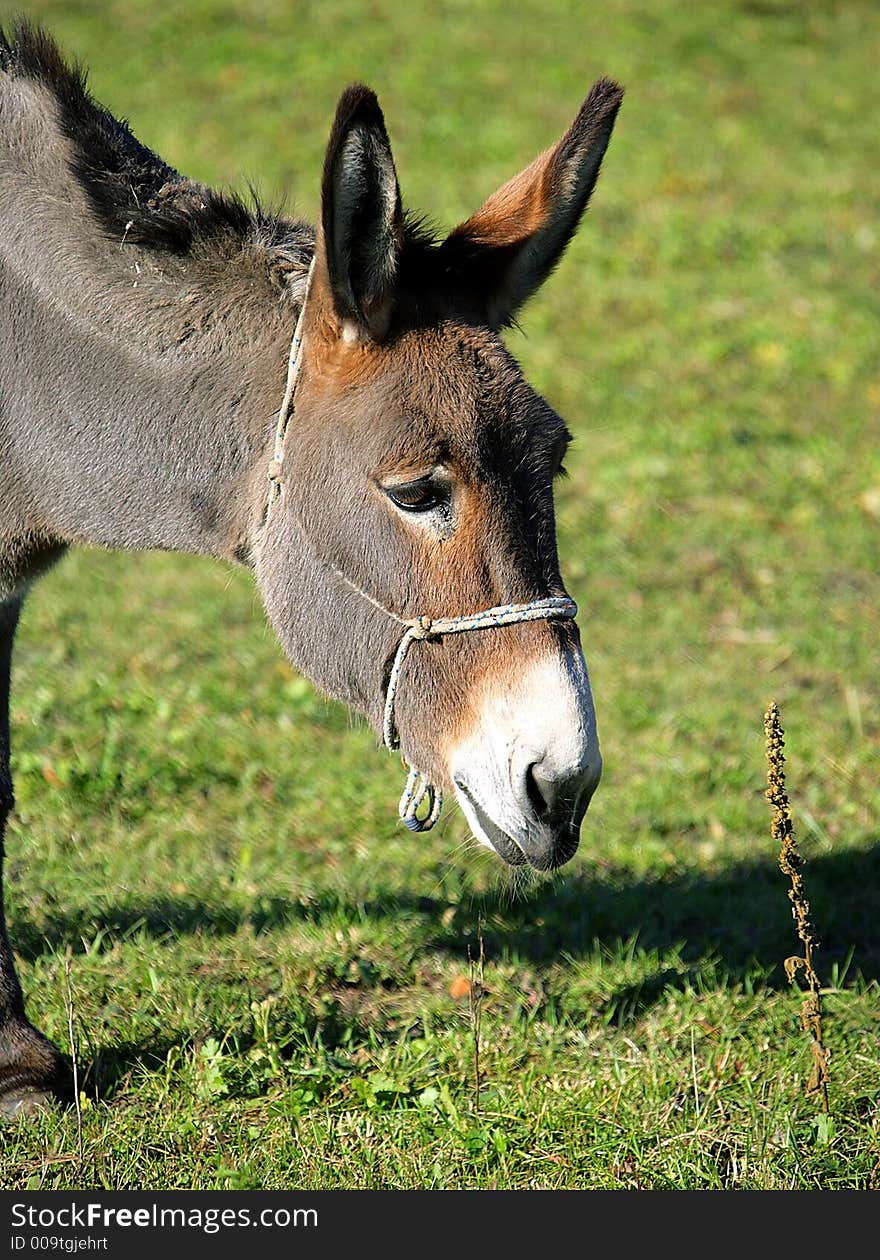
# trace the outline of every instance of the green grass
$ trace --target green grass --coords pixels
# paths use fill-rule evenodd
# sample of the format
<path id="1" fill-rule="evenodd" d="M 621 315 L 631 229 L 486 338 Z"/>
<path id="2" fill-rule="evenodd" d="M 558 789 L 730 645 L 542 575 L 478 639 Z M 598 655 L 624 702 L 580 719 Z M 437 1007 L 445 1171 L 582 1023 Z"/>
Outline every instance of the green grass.
<path id="1" fill-rule="evenodd" d="M 592 209 L 560 270 L 526 312 L 510 347 L 577 434 L 559 496 L 561 552 L 591 667 L 606 766 L 575 861 L 554 879 L 516 890 L 490 856 L 475 853 L 454 810 L 432 835 L 412 838 L 394 823 L 400 766 L 283 662 L 248 576 L 186 557 L 73 555 L 33 592 L 18 643 L 13 710 L 18 806 L 9 837 L 9 917 L 34 1020 L 66 1047 L 64 960 L 69 951 L 84 1109 L 82 1161 L 72 1112 L 3 1129 L 0 1182 L 9 1187 L 453 1187 L 854 1188 L 880 1185 L 880 852 L 877 848 L 880 628 L 880 366 L 877 359 L 879 146 L 875 107 L 880 14 L 869 5 L 759 2 L 726 5 L 482 3 L 226 4 L 129 1 L 104 4 L 25 3 L 92 67 L 94 91 L 177 167 L 222 184 L 252 176 L 314 217 L 323 144 L 338 91 L 353 77 L 375 86 L 385 107 L 406 197 L 450 226 L 563 130 L 593 78 L 608 72 L 629 88 Z M 781 962 L 798 949 L 763 798 L 762 709 L 776 695 L 788 733 L 789 781 L 815 922 L 831 1065 L 831 1119 L 805 1093 L 810 1051 Z M 473 1083 L 473 1029 L 462 987 L 482 933 L 486 950 L 479 1109 Z"/>

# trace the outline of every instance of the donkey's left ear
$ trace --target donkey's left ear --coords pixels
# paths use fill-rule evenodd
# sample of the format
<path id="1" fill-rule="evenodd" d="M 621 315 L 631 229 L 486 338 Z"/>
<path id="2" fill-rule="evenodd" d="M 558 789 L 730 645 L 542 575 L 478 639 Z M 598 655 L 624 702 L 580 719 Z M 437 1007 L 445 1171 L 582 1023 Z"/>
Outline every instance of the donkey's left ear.
<path id="1" fill-rule="evenodd" d="M 476 287 L 484 303 L 488 325 L 498 328 L 510 322 L 518 309 L 551 273 L 575 232 L 593 190 L 623 95 L 623 88 L 606 78 L 594 84 L 572 125 L 559 142 L 492 195 L 475 214 L 453 232 L 441 248 L 458 263 L 456 268 L 467 285 Z"/>
<path id="2" fill-rule="evenodd" d="M 391 317 L 398 264 L 404 238 L 404 219 L 395 167 L 381 109 L 373 92 L 361 85 L 353 85 L 341 95 L 327 148 L 322 181 L 321 231 L 317 250 L 324 255 L 333 309 L 347 339 L 383 338 Z"/>

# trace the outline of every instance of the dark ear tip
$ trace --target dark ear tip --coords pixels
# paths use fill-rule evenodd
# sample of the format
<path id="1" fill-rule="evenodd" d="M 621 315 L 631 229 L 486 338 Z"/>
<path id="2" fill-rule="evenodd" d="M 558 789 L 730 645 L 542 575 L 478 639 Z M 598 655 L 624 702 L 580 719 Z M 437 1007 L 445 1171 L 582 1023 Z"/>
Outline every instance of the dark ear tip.
<path id="1" fill-rule="evenodd" d="M 384 119 L 376 94 L 368 87 L 360 82 L 349 85 L 342 93 L 337 104 L 334 127 L 346 129 L 355 124 L 366 125 L 378 125 L 384 129 Z"/>
<path id="2" fill-rule="evenodd" d="M 348 137 L 356 130 L 370 133 L 379 139 L 381 144 L 388 148 L 388 139 L 383 116 L 375 93 L 364 84 L 355 83 L 348 86 L 342 93 L 339 99 L 326 150 L 322 190 L 325 203 L 329 198 L 334 169 L 337 158 Z"/>
<path id="3" fill-rule="evenodd" d="M 605 137 L 604 144 L 610 135 L 624 94 L 623 87 L 610 78 L 603 77 L 595 82 L 583 102 L 572 124 L 559 144 L 559 156 L 563 162 L 580 153 L 585 146 L 589 147 L 596 143 L 600 135 Z"/>
<path id="4" fill-rule="evenodd" d="M 606 77 L 602 77 L 594 83 L 583 103 L 579 115 L 605 116 L 610 113 L 616 113 L 622 101 L 624 94 L 624 88 L 614 80 Z"/>

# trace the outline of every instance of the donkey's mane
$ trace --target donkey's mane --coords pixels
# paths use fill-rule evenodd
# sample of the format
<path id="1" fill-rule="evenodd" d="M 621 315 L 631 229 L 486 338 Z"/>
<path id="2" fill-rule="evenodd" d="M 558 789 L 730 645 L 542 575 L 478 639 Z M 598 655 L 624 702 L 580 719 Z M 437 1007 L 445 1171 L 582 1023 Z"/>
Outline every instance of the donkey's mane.
<path id="1" fill-rule="evenodd" d="M 108 235 L 157 251 L 179 255 L 215 252 L 228 253 L 254 243 L 289 254 L 289 262 L 296 267 L 306 262 L 313 245 L 313 228 L 264 208 L 251 189 L 250 202 L 233 193 L 221 192 L 181 175 L 136 138 L 125 120 L 116 119 L 91 96 L 85 68 L 79 63 L 68 64 L 53 39 L 41 28 L 23 20 L 8 37 L 0 28 L 0 70 L 12 75 L 28 78 L 43 86 L 56 101 L 60 126 L 72 148 L 70 168 L 84 191 L 97 222 Z"/>
<path id="2" fill-rule="evenodd" d="M 67 61 L 51 36 L 41 27 L 23 19 L 8 35 L 0 27 L 0 73 L 31 80 L 45 90 L 55 102 L 60 130 L 70 147 L 68 162 L 72 176 L 83 190 L 98 228 L 110 239 L 179 258 L 226 260 L 256 250 L 265 259 L 268 255 L 270 275 L 276 285 L 301 284 L 314 250 L 315 230 L 309 222 L 288 216 L 262 203 L 251 186 L 248 197 L 214 189 L 181 174 L 136 138 L 126 120 L 116 118 L 90 94 L 84 65 Z M 452 236 L 443 243 L 429 219 L 406 210 L 403 223 L 404 244 L 398 279 L 414 298 L 414 308 L 420 308 L 428 291 L 462 293 L 471 263 L 468 238 Z M 422 315 L 431 321 L 430 303 Z"/>

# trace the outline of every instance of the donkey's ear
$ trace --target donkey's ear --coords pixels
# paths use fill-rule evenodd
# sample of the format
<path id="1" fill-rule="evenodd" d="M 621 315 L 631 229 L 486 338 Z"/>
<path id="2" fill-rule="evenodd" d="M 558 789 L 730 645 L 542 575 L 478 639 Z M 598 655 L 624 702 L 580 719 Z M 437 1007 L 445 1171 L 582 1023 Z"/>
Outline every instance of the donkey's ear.
<path id="1" fill-rule="evenodd" d="M 512 320 L 517 310 L 554 269 L 575 232 L 593 189 L 623 95 L 622 88 L 606 78 L 595 83 L 571 126 L 560 141 L 492 195 L 475 214 L 453 232 L 442 248 L 459 260 L 464 280 L 480 289 L 490 326 L 501 327 Z"/>
<path id="2" fill-rule="evenodd" d="M 395 167 L 381 109 L 374 93 L 360 84 L 349 87 L 340 98 L 326 153 L 322 182 L 321 237 L 318 250 L 323 251 L 334 312 L 349 339 L 367 338 L 382 339 L 391 317 L 398 264 L 404 237 L 403 213 Z"/>

